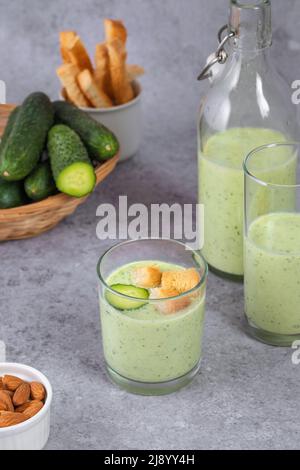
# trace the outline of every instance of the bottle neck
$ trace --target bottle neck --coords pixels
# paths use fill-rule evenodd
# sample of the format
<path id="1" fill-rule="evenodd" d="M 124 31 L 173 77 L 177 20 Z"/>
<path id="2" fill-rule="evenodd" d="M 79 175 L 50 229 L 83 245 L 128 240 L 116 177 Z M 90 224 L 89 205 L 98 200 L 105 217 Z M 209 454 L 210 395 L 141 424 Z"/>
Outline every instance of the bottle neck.
<path id="1" fill-rule="evenodd" d="M 229 30 L 234 32 L 235 36 L 232 41 L 234 48 L 243 50 L 243 53 L 263 50 L 271 46 L 272 42 L 272 32 L 271 5 L 269 0 L 247 0 L 247 2 L 236 0 L 231 0 L 230 4 L 229 25 Z"/>
<path id="2" fill-rule="evenodd" d="M 229 55 L 239 56 L 241 60 L 246 62 L 249 61 L 257 61 L 258 63 L 262 61 L 268 61 L 270 56 L 271 46 L 261 47 L 257 44 L 251 48 L 247 47 L 244 47 L 240 44 L 237 45 L 233 40 L 230 45 L 230 50 Z"/>
<path id="3" fill-rule="evenodd" d="M 270 51 L 270 47 L 262 49 L 257 49 L 251 50 L 233 47 L 231 51 L 229 51 L 229 58 L 227 67 L 227 71 L 230 71 L 230 74 L 235 77 L 235 80 L 241 80 L 245 81 L 250 84 L 251 82 L 256 80 L 257 74 L 263 77 L 271 70 L 273 70 L 273 66 Z"/>

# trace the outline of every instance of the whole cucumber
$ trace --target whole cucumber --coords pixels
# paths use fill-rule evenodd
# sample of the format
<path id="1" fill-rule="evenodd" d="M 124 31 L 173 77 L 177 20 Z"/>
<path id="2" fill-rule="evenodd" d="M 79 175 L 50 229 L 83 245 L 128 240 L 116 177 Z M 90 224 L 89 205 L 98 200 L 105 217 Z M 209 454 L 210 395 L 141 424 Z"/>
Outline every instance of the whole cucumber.
<path id="1" fill-rule="evenodd" d="M 57 191 L 50 164 L 48 160 L 37 165 L 37 166 L 30 175 L 27 176 L 24 183 L 25 192 L 29 198 L 35 201 L 39 201 L 44 199 L 52 195 Z"/>
<path id="2" fill-rule="evenodd" d="M 119 150 L 119 143 L 115 135 L 103 125 L 96 121 L 85 112 L 70 103 L 62 101 L 58 101 L 53 103 L 55 111 L 55 117 L 56 121 L 65 124 L 74 130 L 80 137 L 87 148 L 91 158 L 100 161 L 104 161 L 109 159 L 116 155 Z"/>
<path id="3" fill-rule="evenodd" d="M 7 124 L 4 130 L 3 134 L 1 138 L 0 151 L 0 153 L 3 147 L 4 147 L 7 140 L 12 130 L 17 118 L 20 108 L 21 107 L 16 107 L 11 113 L 8 120 Z"/>
<path id="4" fill-rule="evenodd" d="M 11 182 L 5 181 L 0 179 L 0 209 L 7 209 L 22 206 L 28 202 L 24 189 L 22 182 Z"/>
<path id="5" fill-rule="evenodd" d="M 44 148 L 48 132 L 53 124 L 54 116 L 54 111 L 51 103 L 48 97 L 44 93 L 36 92 L 27 97 L 18 112 L 10 133 L 0 153 L 0 177 L 10 181 L 18 181 L 24 179 L 34 168 L 37 164 Z"/>

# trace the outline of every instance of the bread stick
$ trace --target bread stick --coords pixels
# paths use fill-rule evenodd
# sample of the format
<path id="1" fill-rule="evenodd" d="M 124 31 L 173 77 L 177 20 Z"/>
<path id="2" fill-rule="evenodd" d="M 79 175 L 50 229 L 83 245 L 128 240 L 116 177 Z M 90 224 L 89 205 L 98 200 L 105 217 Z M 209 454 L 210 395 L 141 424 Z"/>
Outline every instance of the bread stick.
<path id="1" fill-rule="evenodd" d="M 97 84 L 112 101 L 114 97 L 110 73 L 109 58 L 108 51 L 105 43 L 101 43 L 96 45 L 95 61 L 96 68 L 94 72 L 95 79 Z"/>
<path id="2" fill-rule="evenodd" d="M 134 94 L 132 86 L 128 79 L 126 67 L 126 57 L 127 55 L 125 51 L 122 43 L 119 39 L 115 39 L 107 44 L 109 59 L 110 73 L 115 103 L 118 105 L 124 104 L 130 101 L 134 98 Z"/>
<path id="3" fill-rule="evenodd" d="M 72 43 L 76 37 L 76 33 L 73 31 L 62 31 L 64 32 L 60 32 L 60 50 L 62 59 L 64 63 L 66 63 L 70 62 L 70 58 L 68 50 L 68 48 Z"/>
<path id="4" fill-rule="evenodd" d="M 81 70 L 89 69 L 92 73 L 93 71 L 93 67 L 90 59 L 85 47 L 83 43 L 78 35 L 76 35 L 74 39 L 70 42 L 67 49 L 70 62 L 75 65 Z"/>
<path id="5" fill-rule="evenodd" d="M 90 71 L 87 69 L 81 72 L 80 72 L 77 78 L 81 90 L 95 108 L 107 108 L 113 106 L 111 99 L 98 87 L 93 76 Z"/>
<path id="6" fill-rule="evenodd" d="M 126 66 L 128 79 L 131 82 L 135 80 L 139 77 L 145 74 L 145 72 L 144 68 L 138 65 L 134 64 Z"/>
<path id="7" fill-rule="evenodd" d="M 126 46 L 127 36 L 127 31 L 122 21 L 118 20 L 106 19 L 104 21 L 104 25 L 106 41 L 109 42 L 113 41 L 116 39 L 120 40 L 124 47 Z"/>
<path id="8" fill-rule="evenodd" d="M 75 65 L 70 63 L 67 63 L 60 66 L 57 70 L 57 75 L 66 91 L 67 95 L 71 102 L 77 106 L 82 107 L 89 107 L 90 103 L 82 93 L 77 81 L 77 78 L 81 70 Z"/>

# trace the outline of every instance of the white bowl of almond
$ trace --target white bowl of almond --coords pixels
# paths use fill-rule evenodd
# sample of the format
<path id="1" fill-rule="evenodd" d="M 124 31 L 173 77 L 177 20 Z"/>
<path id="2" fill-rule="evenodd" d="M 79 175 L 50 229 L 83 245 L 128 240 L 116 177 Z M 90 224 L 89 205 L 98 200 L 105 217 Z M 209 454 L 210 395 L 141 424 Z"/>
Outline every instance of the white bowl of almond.
<path id="1" fill-rule="evenodd" d="M 44 448 L 48 440 L 50 429 L 50 410 L 52 399 L 52 388 L 47 378 L 39 371 L 31 367 L 22 364 L 12 363 L 0 363 L 0 450 L 40 450 Z"/>
<path id="2" fill-rule="evenodd" d="M 60 48 L 63 64 L 57 68 L 57 75 L 63 87 L 59 98 L 70 102 L 89 114 L 96 120 L 113 131 L 120 143 L 120 160 L 125 160 L 135 155 L 140 146 L 142 134 L 142 108 L 141 101 L 142 89 L 137 79 L 144 74 L 144 69 L 138 65 L 131 65 L 127 63 L 127 30 L 122 21 L 109 19 L 104 19 L 105 41 L 96 45 L 94 65 L 80 37 L 73 31 L 65 31 L 60 33 Z"/>

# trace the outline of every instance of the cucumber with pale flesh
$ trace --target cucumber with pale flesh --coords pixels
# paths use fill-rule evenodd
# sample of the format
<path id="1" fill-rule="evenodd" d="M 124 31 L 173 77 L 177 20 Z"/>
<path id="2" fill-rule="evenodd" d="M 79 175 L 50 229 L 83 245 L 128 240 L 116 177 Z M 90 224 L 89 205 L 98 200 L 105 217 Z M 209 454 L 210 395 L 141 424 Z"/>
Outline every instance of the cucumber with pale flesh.
<path id="1" fill-rule="evenodd" d="M 115 308 L 119 310 L 134 310 L 142 307 L 146 302 L 149 298 L 149 291 L 146 289 L 137 287 L 132 285 L 119 284 L 115 284 L 109 287 L 112 290 L 106 290 L 105 297 L 109 304 Z M 127 297 L 132 297 L 135 299 L 131 300 Z M 122 294 L 125 298 L 117 294 Z M 111 291 L 116 291 L 116 295 L 114 292 Z M 142 300 L 135 300 L 140 299 Z"/>
<path id="2" fill-rule="evenodd" d="M 50 131 L 48 137 L 48 142 L 47 146 L 53 175 L 57 188 L 62 192 L 68 195 L 79 198 L 87 195 L 93 191 L 96 183 L 96 177 L 93 165 L 90 160 L 86 149 L 80 138 L 72 129 L 65 125 L 60 124 L 54 126 Z"/>

